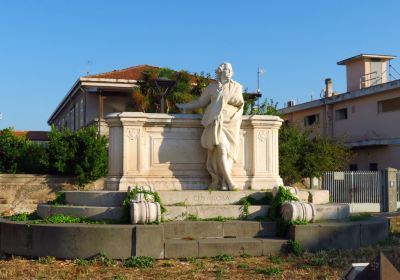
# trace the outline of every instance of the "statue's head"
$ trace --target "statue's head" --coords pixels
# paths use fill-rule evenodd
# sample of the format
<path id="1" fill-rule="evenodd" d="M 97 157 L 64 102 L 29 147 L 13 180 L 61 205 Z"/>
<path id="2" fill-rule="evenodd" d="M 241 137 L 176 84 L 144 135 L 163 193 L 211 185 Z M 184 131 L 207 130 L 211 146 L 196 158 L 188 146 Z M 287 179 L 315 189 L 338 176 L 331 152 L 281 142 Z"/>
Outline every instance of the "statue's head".
<path id="1" fill-rule="evenodd" d="M 227 62 L 223 63 L 216 69 L 216 78 L 221 82 L 229 80 L 232 78 L 234 72 L 233 71 L 231 64 Z"/>

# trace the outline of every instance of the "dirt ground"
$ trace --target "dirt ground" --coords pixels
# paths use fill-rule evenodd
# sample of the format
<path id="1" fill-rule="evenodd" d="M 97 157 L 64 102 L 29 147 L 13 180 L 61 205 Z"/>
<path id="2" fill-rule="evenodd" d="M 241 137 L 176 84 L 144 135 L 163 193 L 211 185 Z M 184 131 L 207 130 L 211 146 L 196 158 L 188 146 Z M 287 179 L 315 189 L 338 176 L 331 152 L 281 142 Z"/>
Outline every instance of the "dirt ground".
<path id="1" fill-rule="evenodd" d="M 116 280 L 131 279 L 266 279 L 340 279 L 352 262 L 368 262 L 381 251 L 387 256 L 398 269 L 400 268 L 400 235 L 395 235 L 382 244 L 354 250 L 332 250 L 315 253 L 305 253 L 299 257 L 292 255 L 269 257 L 250 257 L 246 256 L 236 257 L 227 256 L 221 259 L 211 258 L 202 259 L 162 260 L 155 261 L 152 268 L 129 268 L 124 266 L 124 262 L 105 259 L 90 261 L 80 259 L 74 260 L 56 260 L 50 257 L 35 259 L 26 259 L 18 257 L 3 257 L 0 261 L 0 279 L 112 279 Z"/>

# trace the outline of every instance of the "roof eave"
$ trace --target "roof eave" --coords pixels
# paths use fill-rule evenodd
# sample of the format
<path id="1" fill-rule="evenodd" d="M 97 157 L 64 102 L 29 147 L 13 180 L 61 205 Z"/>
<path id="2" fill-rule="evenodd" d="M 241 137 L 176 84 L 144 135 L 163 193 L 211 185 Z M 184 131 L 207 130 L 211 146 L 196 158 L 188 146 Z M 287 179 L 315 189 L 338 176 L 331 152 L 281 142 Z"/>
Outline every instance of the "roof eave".
<path id="1" fill-rule="evenodd" d="M 397 56 L 392 55 L 388 55 L 370 54 L 360 54 L 343 60 L 338 62 L 337 61 L 337 65 L 345 65 L 350 62 L 364 58 L 376 58 L 381 59 L 385 61 L 393 59 L 397 57 Z"/>

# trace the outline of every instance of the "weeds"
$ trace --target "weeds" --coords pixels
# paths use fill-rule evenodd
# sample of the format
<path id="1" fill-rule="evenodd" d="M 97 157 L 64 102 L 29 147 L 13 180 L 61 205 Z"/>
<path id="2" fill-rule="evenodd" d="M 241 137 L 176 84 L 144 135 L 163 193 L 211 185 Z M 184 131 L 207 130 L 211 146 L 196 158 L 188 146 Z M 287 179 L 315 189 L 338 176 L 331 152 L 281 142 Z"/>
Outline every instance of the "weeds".
<path id="1" fill-rule="evenodd" d="M 45 256 L 47 257 L 39 257 L 37 261 L 38 263 L 43 264 L 50 264 L 54 263 L 56 259 L 54 257 L 50 256 Z"/>
<path id="2" fill-rule="evenodd" d="M 255 273 L 264 275 L 269 276 L 278 276 L 282 274 L 283 272 L 283 270 L 279 268 L 275 267 L 270 267 L 264 268 L 256 267 L 254 270 Z"/>
<path id="3" fill-rule="evenodd" d="M 371 217 L 371 214 L 367 213 L 362 213 L 358 214 L 354 214 L 349 216 L 348 219 L 348 220 L 353 222 L 367 220 Z"/>
<path id="4" fill-rule="evenodd" d="M 270 256 L 269 259 L 272 263 L 277 264 L 281 264 L 285 261 L 284 260 L 282 257 L 278 256 Z"/>
<path id="5" fill-rule="evenodd" d="M 125 260 L 124 265 L 126 267 L 145 268 L 150 268 L 154 266 L 154 258 L 147 256 L 132 256 Z"/>
<path id="6" fill-rule="evenodd" d="M 233 261 L 235 259 L 231 256 L 226 254 L 222 254 L 218 255 L 212 258 L 216 261 L 223 262 Z"/>
<path id="7" fill-rule="evenodd" d="M 221 267 L 217 267 L 215 271 L 216 277 L 216 279 L 223 279 L 225 276 L 225 270 Z"/>
<path id="8" fill-rule="evenodd" d="M 48 201 L 47 204 L 55 206 L 65 205 L 66 203 L 66 201 L 65 192 L 58 192 L 55 199 L 51 201 Z"/>
<path id="9" fill-rule="evenodd" d="M 106 266 L 114 266 L 116 265 L 116 261 L 107 256 L 106 253 L 101 253 L 92 258 L 91 261 L 93 263 L 98 264 Z"/>
<path id="10" fill-rule="evenodd" d="M 73 261 L 76 265 L 81 266 L 86 266 L 90 265 L 91 262 L 89 260 L 78 258 L 80 259 L 76 259 Z"/>
<path id="11" fill-rule="evenodd" d="M 297 241 L 291 240 L 289 240 L 288 243 L 289 252 L 293 253 L 296 256 L 301 256 L 304 252 L 305 251 L 303 246 Z"/>

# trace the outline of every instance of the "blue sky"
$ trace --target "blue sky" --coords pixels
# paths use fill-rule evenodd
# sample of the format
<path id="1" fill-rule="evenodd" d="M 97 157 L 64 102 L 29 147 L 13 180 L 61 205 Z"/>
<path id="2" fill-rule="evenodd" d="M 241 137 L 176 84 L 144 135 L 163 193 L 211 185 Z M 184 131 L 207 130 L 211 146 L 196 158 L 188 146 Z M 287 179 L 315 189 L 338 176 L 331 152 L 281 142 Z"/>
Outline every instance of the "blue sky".
<path id="1" fill-rule="evenodd" d="M 281 105 L 288 100 L 309 101 L 312 95 L 317 99 L 327 77 L 333 78 L 334 91 L 345 92 L 345 67 L 336 65 L 339 60 L 362 53 L 372 53 L 400 55 L 399 17 L 400 13 L 400 1 L 372 1 L 368 0 L 358 1 L 305 1 L 286 0 L 276 1 L 177 1 L 81 1 L 68 0 L 50 1 L 29 0 L 21 1 L 2 0 L 0 6 L 0 110 L 3 114 L 0 128 L 11 126 L 18 130 L 48 130 L 47 119 L 79 76 L 104 72 L 141 64 L 147 64 L 194 72 L 213 72 L 219 63 L 227 61 L 232 63 L 235 71 L 234 79 L 241 83 L 251 91 L 256 90 L 257 66 L 266 69 L 266 74 L 260 80 L 263 98 L 271 98 Z M 400 58 L 392 62 L 400 70 Z"/>

